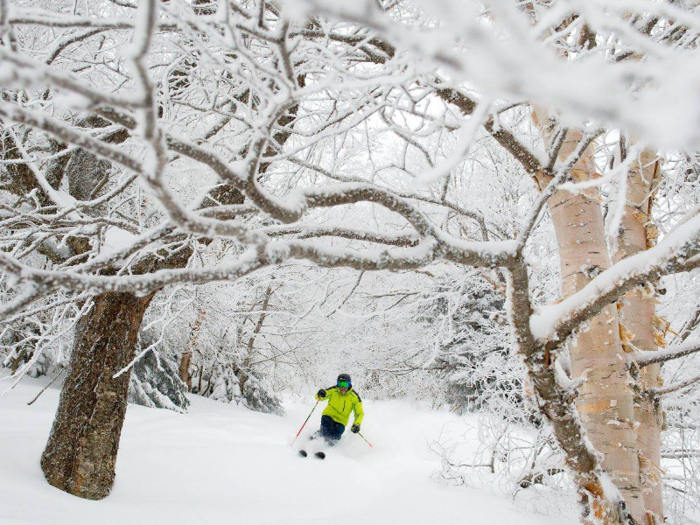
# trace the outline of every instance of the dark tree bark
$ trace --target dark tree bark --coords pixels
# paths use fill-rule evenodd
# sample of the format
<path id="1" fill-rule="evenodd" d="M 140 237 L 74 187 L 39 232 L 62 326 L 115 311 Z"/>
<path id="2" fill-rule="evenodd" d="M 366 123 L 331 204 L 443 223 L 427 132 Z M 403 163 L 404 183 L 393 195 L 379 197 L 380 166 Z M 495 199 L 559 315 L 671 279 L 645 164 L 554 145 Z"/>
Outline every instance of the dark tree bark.
<path id="1" fill-rule="evenodd" d="M 89 312 L 79 320 L 76 330 L 76 337 L 68 374 L 63 387 L 53 427 L 41 460 L 42 469 L 47 480 L 51 485 L 77 496 L 93 500 L 105 498 L 112 488 L 119 442 L 127 405 L 127 397 L 131 370 L 116 378 L 112 377 L 133 359 L 137 336 L 142 318 L 154 294 L 143 297 L 128 293 L 107 293 L 96 296 Z"/>

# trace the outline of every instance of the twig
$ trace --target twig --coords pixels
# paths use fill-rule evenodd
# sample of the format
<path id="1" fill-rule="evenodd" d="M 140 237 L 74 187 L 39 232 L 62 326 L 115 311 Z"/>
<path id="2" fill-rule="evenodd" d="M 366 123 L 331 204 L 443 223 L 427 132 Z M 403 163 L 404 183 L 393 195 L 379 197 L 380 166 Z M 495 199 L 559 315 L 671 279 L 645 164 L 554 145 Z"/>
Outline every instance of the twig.
<path id="1" fill-rule="evenodd" d="M 67 370 L 68 369 L 64 368 L 52 379 L 50 383 L 43 388 L 32 400 L 27 403 L 28 406 L 30 406 L 35 402 L 36 402 L 41 395 Z"/>

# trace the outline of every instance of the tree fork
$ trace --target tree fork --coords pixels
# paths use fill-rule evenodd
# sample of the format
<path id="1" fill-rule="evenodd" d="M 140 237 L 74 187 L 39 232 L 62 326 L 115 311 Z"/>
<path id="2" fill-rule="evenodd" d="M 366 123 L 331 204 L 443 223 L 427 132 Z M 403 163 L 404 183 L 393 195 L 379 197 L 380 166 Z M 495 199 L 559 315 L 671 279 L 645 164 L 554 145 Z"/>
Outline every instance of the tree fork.
<path id="1" fill-rule="evenodd" d="M 574 402 L 577 395 L 577 391 L 564 389 L 557 380 L 553 361 L 547 364 L 545 348 L 535 342 L 529 327 L 529 320 L 532 313 L 528 291 L 529 283 L 526 266 L 519 260 L 509 268 L 508 294 L 512 304 L 511 321 L 514 331 L 516 347 L 527 369 L 529 377 L 537 394 L 537 401 L 539 410 L 551 425 L 558 443 L 565 453 L 565 462 L 576 484 L 580 503 L 583 510 L 582 520 L 584 524 L 623 525 L 637 525 L 621 493 L 618 498 L 613 494 L 606 493 L 604 478 L 605 474 L 597 453 L 591 449 L 582 422 L 575 409 Z"/>
<path id="2" fill-rule="evenodd" d="M 601 465 L 624 498 L 627 511 L 636 522 L 642 522 L 646 514 L 643 495 L 634 418 L 634 391 L 629 384 L 629 376 L 619 331 L 618 311 L 615 306 L 609 305 L 589 320 L 589 329 L 581 332 L 569 344 L 572 371 L 571 378 L 583 378 L 575 403 L 581 423 L 595 449 L 603 454 Z M 604 222 L 597 189 L 590 188 L 578 194 L 558 189 L 547 202 L 555 232 L 559 251 L 563 298 L 569 297 L 581 289 L 600 272 L 611 266 L 606 242 Z M 595 175 L 595 164 L 592 150 L 589 146 L 569 171 L 571 179 L 576 182 L 588 181 Z M 556 126 L 551 126 L 553 120 L 546 110 L 536 108 L 533 112 L 533 120 L 547 143 L 557 143 Z M 570 129 L 554 151 L 560 161 L 566 161 L 575 151 L 584 134 L 580 130 Z M 545 186 L 544 173 L 539 172 L 537 176 L 540 187 Z M 593 515 L 598 514 L 593 504 Z"/>
<path id="3" fill-rule="evenodd" d="M 49 438 L 41 459 L 41 466 L 47 481 L 52 485 L 73 495 L 88 499 L 98 500 L 108 496 L 114 482 L 116 461 L 120 437 L 127 406 L 127 396 L 131 371 L 113 377 L 132 361 L 142 317 L 155 293 L 140 297 L 130 293 L 105 293 L 94 297 L 91 309 L 77 322 L 74 348 L 69 365 L 69 372 L 62 389 L 59 405 Z"/>

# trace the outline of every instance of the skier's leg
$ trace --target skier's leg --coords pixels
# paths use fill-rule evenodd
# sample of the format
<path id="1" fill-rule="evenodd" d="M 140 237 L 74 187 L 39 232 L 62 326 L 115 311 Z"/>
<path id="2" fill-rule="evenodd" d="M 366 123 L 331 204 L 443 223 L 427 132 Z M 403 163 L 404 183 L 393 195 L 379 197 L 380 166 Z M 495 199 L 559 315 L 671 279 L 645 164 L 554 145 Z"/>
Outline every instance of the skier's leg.
<path id="1" fill-rule="evenodd" d="M 324 415 L 321 418 L 321 426 L 319 432 L 320 437 L 324 438 L 327 442 L 333 439 L 334 431 L 334 426 L 336 423 L 330 416 Z"/>
<path id="2" fill-rule="evenodd" d="M 334 421 L 332 421 L 332 425 L 330 437 L 328 438 L 328 442 L 330 446 L 335 445 L 340 439 L 346 427 L 342 424 Z"/>

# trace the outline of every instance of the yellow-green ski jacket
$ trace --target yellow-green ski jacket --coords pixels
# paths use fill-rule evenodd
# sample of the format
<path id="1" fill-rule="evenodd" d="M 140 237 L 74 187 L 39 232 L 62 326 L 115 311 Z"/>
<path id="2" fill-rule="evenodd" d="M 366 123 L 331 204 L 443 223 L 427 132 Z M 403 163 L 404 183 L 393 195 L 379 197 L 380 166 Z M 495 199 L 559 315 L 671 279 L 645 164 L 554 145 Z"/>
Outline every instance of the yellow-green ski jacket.
<path id="1" fill-rule="evenodd" d="M 328 405 L 322 415 L 327 415 L 340 424 L 347 425 L 351 411 L 354 412 L 354 424 L 361 425 L 364 414 L 360 396 L 352 389 L 348 390 L 343 396 L 337 386 L 326 389 L 326 396 L 322 398 L 318 397 L 318 401 L 328 400 Z"/>

